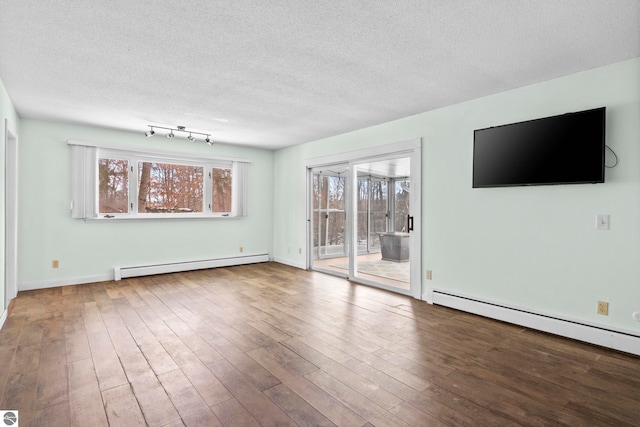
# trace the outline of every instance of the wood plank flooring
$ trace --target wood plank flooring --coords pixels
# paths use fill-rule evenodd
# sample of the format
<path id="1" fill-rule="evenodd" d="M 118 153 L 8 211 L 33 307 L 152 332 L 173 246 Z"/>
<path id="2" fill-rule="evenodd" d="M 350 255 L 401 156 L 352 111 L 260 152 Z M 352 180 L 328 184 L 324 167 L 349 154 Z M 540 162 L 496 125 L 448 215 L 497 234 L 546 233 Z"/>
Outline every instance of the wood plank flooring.
<path id="1" fill-rule="evenodd" d="M 13 301 L 7 321 L 0 332 L 0 409 L 19 409 L 20 425 L 131 426 L 441 426 L 521 425 L 616 426 L 640 425 L 640 358 L 448 309 L 329 276 L 272 263 L 258 264 L 23 292 Z"/>

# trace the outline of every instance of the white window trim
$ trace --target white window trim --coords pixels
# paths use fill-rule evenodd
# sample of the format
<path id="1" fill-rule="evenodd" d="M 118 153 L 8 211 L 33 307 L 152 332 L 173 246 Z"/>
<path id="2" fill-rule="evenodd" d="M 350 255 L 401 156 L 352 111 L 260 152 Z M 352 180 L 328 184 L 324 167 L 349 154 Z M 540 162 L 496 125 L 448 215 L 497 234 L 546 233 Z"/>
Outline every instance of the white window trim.
<path id="1" fill-rule="evenodd" d="M 124 149 L 113 146 L 81 141 L 69 140 L 67 145 L 71 146 L 72 166 L 72 194 L 71 211 L 72 217 L 92 221 L 168 220 L 179 219 L 236 219 L 247 216 L 247 186 L 249 161 L 245 159 L 203 155 L 196 156 L 160 151 L 147 151 Z M 137 166 L 138 161 L 191 165 L 203 167 L 204 188 L 203 213 L 168 214 L 138 213 L 137 204 L 138 177 Z M 98 214 L 98 161 L 101 157 L 127 160 L 134 171 L 130 169 L 129 190 L 129 213 Z M 212 204 L 212 183 L 211 172 L 212 168 L 232 168 L 232 210 L 228 213 L 215 213 L 210 211 Z"/>

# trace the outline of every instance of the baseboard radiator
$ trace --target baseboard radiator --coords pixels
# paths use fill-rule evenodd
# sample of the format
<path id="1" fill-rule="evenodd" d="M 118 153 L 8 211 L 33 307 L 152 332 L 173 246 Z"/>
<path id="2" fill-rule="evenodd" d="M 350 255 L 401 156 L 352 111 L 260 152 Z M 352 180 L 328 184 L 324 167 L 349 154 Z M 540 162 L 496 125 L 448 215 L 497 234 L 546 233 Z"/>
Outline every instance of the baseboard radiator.
<path id="1" fill-rule="evenodd" d="M 267 262 L 270 260 L 268 254 L 246 256 L 214 259 L 193 261 L 140 266 L 120 267 L 114 267 L 114 280 L 120 280 L 123 278 L 137 277 L 141 276 L 179 272 L 230 266 Z"/>
<path id="2" fill-rule="evenodd" d="M 521 309 L 506 306 L 434 290 L 430 295 L 432 304 L 440 305 L 490 318 L 534 329 L 601 346 L 606 347 L 640 356 L 640 335 L 629 332 L 612 330 L 602 327 L 536 313 Z"/>

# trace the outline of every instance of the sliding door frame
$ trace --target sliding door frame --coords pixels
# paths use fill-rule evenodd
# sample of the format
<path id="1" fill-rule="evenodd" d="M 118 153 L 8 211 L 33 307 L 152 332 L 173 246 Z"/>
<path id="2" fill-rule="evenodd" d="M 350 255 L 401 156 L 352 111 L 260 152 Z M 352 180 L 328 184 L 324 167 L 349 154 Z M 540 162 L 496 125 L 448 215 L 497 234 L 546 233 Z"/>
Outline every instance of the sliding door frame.
<path id="1" fill-rule="evenodd" d="M 355 281 L 409 295 L 417 299 L 421 299 L 422 292 L 421 273 L 421 168 L 421 138 L 404 141 L 372 147 L 366 149 L 308 159 L 304 163 L 307 179 L 306 192 L 307 207 L 306 218 L 307 251 L 306 268 L 310 269 L 313 265 L 313 228 L 312 223 L 313 207 L 312 192 L 313 168 L 324 167 L 340 163 L 348 163 L 350 168 L 350 183 L 347 187 L 347 220 L 345 235 L 349 236 L 347 240 L 347 250 L 351 253 L 358 248 L 353 248 L 357 233 L 354 227 L 354 207 L 357 184 L 357 178 L 356 165 L 364 162 L 394 159 L 406 157 L 410 158 L 411 185 L 410 202 L 410 213 L 413 218 L 413 229 L 410 233 L 410 289 L 406 291 L 389 286 L 379 284 L 355 277 L 355 260 L 353 256 L 349 256 L 349 278 Z"/>

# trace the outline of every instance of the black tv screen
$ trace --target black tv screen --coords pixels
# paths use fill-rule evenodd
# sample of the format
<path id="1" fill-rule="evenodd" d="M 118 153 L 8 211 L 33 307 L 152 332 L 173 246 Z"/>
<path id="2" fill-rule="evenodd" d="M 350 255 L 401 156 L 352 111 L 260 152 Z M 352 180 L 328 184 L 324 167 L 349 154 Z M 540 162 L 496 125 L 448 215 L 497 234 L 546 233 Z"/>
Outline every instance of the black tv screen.
<path id="1" fill-rule="evenodd" d="M 604 183 L 605 125 L 606 107 L 482 129 L 474 130 L 473 169 L 473 188 L 536 185 L 594 183 Z"/>

